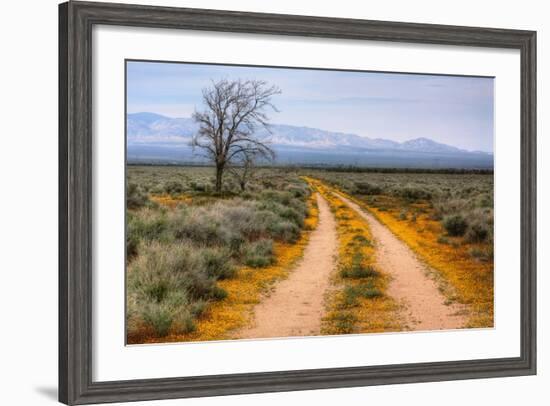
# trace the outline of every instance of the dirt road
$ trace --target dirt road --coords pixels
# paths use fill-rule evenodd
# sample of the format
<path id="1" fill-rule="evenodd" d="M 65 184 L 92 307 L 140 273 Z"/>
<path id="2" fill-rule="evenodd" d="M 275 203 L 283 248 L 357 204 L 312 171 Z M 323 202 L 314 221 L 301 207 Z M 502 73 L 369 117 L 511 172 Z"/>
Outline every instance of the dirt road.
<path id="1" fill-rule="evenodd" d="M 325 293 L 329 286 L 329 279 L 336 266 L 337 244 L 337 236 L 335 219 L 326 200 L 317 193 L 317 200 L 319 211 L 319 224 L 310 237 L 309 243 L 305 249 L 303 257 L 291 272 L 288 278 L 277 284 L 269 296 L 263 299 L 254 309 L 254 323 L 252 327 L 241 331 L 237 333 L 238 338 L 258 338 L 315 335 L 320 334 L 321 321 L 324 311 L 324 301 Z"/>
<path id="2" fill-rule="evenodd" d="M 386 226 L 381 223 L 371 214 L 364 210 L 357 204 L 337 193 L 340 199 L 364 218 L 369 223 L 372 234 L 376 241 L 377 267 L 391 275 L 393 279 L 390 284 L 387 293 L 405 306 L 406 310 L 404 315 L 408 326 L 410 330 L 425 330 L 454 329 L 464 327 L 467 318 L 464 314 L 464 306 L 457 304 L 445 304 L 446 299 L 439 291 L 434 281 L 427 276 L 429 270 L 426 265 L 419 260 L 411 249 L 394 235 Z"/>

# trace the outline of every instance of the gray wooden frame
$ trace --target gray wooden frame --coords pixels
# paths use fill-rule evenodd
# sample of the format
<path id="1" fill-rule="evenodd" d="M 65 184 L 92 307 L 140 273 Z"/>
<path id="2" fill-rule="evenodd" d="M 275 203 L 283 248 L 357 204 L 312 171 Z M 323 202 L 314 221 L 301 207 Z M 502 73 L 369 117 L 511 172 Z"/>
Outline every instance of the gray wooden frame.
<path id="1" fill-rule="evenodd" d="M 71 2 L 59 5 L 59 401 L 68 404 L 80 404 L 299 390 L 494 377 L 536 374 L 536 33 L 532 31 L 480 28 L 268 14 L 98 3 Z M 521 57 L 521 355 L 516 358 L 486 359 L 444 362 L 236 374 L 213 376 L 98 382 L 92 380 L 91 300 L 92 296 L 92 198 L 92 131 L 91 104 L 92 28 L 94 24 L 303 36 L 318 37 L 519 49 Z"/>

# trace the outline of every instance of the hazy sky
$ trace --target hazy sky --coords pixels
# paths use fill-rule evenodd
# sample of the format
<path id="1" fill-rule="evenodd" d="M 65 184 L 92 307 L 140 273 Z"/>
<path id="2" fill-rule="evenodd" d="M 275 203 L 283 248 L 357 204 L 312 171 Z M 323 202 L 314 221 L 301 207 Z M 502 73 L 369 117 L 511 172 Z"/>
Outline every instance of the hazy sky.
<path id="1" fill-rule="evenodd" d="M 172 117 L 189 117 L 195 109 L 202 109 L 201 89 L 211 84 L 211 80 L 236 78 L 265 80 L 280 87 L 283 93 L 272 99 L 281 112 L 271 114 L 272 123 L 312 127 L 332 131 L 352 133 L 373 138 L 385 138 L 400 142 L 419 137 L 425 137 L 447 144 L 470 150 L 493 151 L 493 137 L 494 83 L 492 78 L 377 73 L 373 72 L 354 72 L 275 68 L 223 66 L 171 63 L 127 62 L 127 113 L 152 112 Z"/>

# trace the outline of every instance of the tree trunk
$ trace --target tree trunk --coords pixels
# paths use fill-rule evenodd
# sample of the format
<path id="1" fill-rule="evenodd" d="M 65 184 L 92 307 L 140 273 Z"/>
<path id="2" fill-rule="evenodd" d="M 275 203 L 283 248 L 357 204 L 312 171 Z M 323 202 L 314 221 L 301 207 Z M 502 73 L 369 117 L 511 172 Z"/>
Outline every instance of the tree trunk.
<path id="1" fill-rule="evenodd" d="M 215 189 L 216 193 L 221 193 L 222 189 L 222 181 L 224 166 L 220 164 L 217 164 L 216 167 L 216 178 Z"/>
<path id="2" fill-rule="evenodd" d="M 248 173 L 250 168 L 249 165 L 248 161 L 246 161 L 244 165 L 243 170 L 242 176 L 240 180 L 240 183 L 241 191 L 244 192 L 246 188 L 246 184 L 248 179 Z"/>

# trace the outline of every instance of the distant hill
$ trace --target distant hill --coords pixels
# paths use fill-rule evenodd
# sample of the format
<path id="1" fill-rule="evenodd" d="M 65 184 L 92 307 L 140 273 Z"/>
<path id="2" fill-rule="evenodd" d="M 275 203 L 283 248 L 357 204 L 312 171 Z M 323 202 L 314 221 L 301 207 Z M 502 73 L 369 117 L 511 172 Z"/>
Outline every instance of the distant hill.
<path id="1" fill-rule="evenodd" d="M 277 154 L 276 164 L 283 165 L 339 165 L 444 168 L 493 168 L 493 155 L 485 152 L 463 150 L 449 145 L 439 143 L 427 138 L 417 138 L 401 143 L 385 139 L 363 137 L 355 134 L 332 132 L 319 129 L 279 124 L 273 124 L 271 134 L 264 130 L 259 132 L 256 136 L 267 141 Z M 127 154 L 129 162 L 173 162 L 201 163 L 203 159 L 192 151 L 189 142 L 199 126 L 190 118 L 172 118 L 152 113 L 143 113 L 127 114 Z"/>

